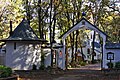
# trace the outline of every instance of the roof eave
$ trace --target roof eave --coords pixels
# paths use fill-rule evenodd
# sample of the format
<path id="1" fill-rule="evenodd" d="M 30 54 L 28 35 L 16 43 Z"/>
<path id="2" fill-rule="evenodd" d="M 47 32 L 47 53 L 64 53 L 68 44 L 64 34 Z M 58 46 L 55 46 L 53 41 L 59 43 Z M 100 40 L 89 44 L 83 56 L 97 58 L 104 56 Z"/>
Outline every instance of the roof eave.
<path id="1" fill-rule="evenodd" d="M 83 19 L 79 19 L 81 20 L 69 29 L 68 30 L 68 31 L 67 31 L 60 36 L 59 38 L 62 38 L 66 33 L 79 23 L 83 20 L 87 21 L 89 24 L 93 26 L 97 29 L 102 33 L 105 35 L 107 36 L 105 37 L 111 37 L 109 36 L 97 27 L 84 18 L 81 18 Z"/>
<path id="2" fill-rule="evenodd" d="M 0 41 L 1 42 L 5 42 L 9 41 L 20 42 L 26 42 L 39 43 L 47 43 L 48 41 L 44 39 L 32 40 L 13 40 L 3 39 L 1 40 Z"/>
<path id="3" fill-rule="evenodd" d="M 105 48 L 108 49 L 120 49 L 120 48 Z"/>

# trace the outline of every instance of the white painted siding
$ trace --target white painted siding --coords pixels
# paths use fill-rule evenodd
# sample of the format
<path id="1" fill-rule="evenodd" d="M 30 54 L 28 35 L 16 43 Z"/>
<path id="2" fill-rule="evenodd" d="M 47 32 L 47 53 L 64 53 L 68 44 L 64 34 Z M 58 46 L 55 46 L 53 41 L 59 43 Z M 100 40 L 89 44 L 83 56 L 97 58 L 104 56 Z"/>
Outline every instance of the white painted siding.
<path id="1" fill-rule="evenodd" d="M 8 66 L 14 69 L 15 70 L 27 70 L 32 69 L 32 65 L 34 64 L 38 66 L 39 68 L 40 64 L 40 60 L 41 62 L 40 55 L 40 49 L 39 45 L 37 45 L 33 46 L 32 44 L 22 43 L 17 43 L 16 41 L 16 49 L 14 49 L 14 42 L 6 42 L 6 46 L 7 44 L 6 49 L 6 66 Z"/>
<path id="2" fill-rule="evenodd" d="M 45 62 L 45 67 L 51 66 L 51 53 L 50 49 L 44 49 L 44 51 L 46 55 L 45 54 L 45 59 L 44 64 Z"/>
<path id="3" fill-rule="evenodd" d="M 63 59 L 66 57 L 64 57 L 62 48 L 58 49 L 56 49 L 56 67 L 58 67 L 62 69 L 64 69 L 64 65 L 66 64 L 63 63 Z M 50 49 L 44 49 L 44 51 L 47 51 L 45 59 L 45 67 L 51 66 L 51 54 Z M 60 49 L 62 51 L 62 55 L 60 55 Z"/>
<path id="4" fill-rule="evenodd" d="M 103 59 L 104 63 L 103 64 L 103 68 L 108 68 L 106 64 L 111 61 L 108 60 L 107 59 L 107 53 L 110 52 L 114 53 L 114 60 L 112 60 L 113 63 L 120 61 L 120 49 L 105 49 L 105 51 Z"/>

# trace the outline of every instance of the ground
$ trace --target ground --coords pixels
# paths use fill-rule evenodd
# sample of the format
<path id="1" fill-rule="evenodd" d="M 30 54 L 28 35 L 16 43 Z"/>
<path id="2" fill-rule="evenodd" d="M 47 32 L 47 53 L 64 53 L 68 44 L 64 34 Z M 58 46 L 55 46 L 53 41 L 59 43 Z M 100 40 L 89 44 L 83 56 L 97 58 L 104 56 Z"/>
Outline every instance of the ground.
<path id="1" fill-rule="evenodd" d="M 100 64 L 93 64 L 91 65 L 92 64 L 84 66 L 83 66 L 79 68 L 72 68 L 68 70 L 64 71 L 57 72 L 55 71 L 50 71 L 52 72 L 46 71 L 17 71 L 17 74 L 21 75 L 20 76 L 20 80 L 120 80 L 120 71 L 113 71 L 115 70 L 109 71 L 101 71 L 100 68 Z M 57 73 L 54 73 L 55 72 Z"/>

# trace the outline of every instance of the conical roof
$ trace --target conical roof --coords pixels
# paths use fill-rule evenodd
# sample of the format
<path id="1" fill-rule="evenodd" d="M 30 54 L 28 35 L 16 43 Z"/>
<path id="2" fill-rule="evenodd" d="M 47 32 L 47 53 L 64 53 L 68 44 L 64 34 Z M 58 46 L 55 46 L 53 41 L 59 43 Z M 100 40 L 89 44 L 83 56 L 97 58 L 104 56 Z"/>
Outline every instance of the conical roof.
<path id="1" fill-rule="evenodd" d="M 29 25 L 27 20 L 23 19 L 22 21 L 16 28 L 13 32 L 14 33 L 10 36 L 9 36 L 8 40 L 38 40 L 39 38 L 38 37 L 33 30 Z"/>
<path id="2" fill-rule="evenodd" d="M 12 34 L 13 35 L 10 35 L 7 39 L 3 39 L 0 41 L 32 41 L 43 42 L 47 42 L 47 40 L 41 39 L 40 40 L 34 31 L 30 26 L 31 25 L 29 25 L 27 20 L 23 19 L 20 24 L 16 27 Z"/>

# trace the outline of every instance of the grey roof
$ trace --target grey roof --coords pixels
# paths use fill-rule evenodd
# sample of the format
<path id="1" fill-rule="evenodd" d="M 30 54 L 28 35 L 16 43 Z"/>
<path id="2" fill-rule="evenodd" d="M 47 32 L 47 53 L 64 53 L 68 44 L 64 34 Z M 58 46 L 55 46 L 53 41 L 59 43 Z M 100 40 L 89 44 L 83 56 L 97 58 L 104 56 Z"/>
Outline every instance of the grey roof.
<path id="1" fill-rule="evenodd" d="M 33 30 L 29 25 L 27 21 L 28 20 L 23 19 L 22 21 L 13 32 L 14 33 L 10 36 L 9 37 L 7 40 L 38 40 L 38 37 Z"/>
<path id="2" fill-rule="evenodd" d="M 106 43 L 105 48 L 108 49 L 120 49 L 120 43 Z"/>
<path id="3" fill-rule="evenodd" d="M 1 41 L 5 42 L 8 41 L 22 41 L 36 43 L 47 42 L 47 40 L 43 39 L 39 39 L 38 37 L 28 23 L 28 21 L 24 19 L 23 19 L 20 24 L 16 27 L 11 36 L 10 36 L 6 39 L 4 39 L 0 40 Z"/>

